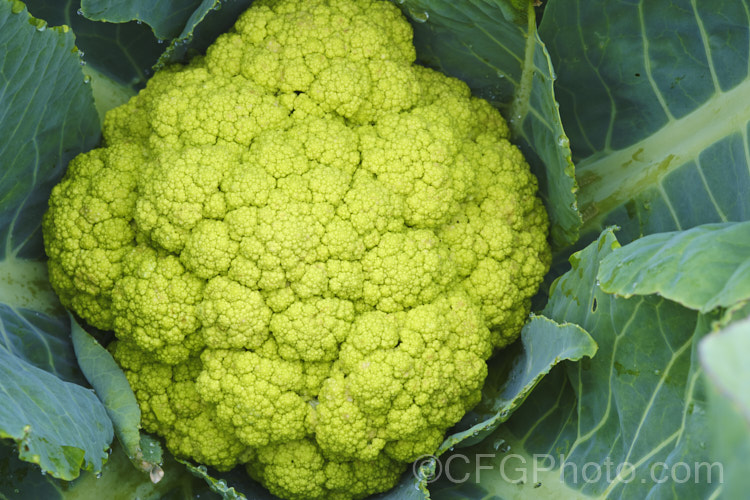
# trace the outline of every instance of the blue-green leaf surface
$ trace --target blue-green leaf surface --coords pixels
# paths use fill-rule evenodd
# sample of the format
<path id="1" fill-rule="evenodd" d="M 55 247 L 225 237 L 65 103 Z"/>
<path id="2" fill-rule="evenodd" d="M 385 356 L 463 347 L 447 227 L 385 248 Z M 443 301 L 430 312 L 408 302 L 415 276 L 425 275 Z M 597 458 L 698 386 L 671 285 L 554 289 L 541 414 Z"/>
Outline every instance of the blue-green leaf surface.
<path id="1" fill-rule="evenodd" d="M 750 213 L 750 146 L 747 139 L 750 116 L 750 1 L 738 0 L 607 1 L 551 0 L 546 8 L 540 30 L 558 74 L 556 90 L 565 129 L 570 139 L 580 188 L 579 205 L 586 229 L 597 232 L 605 225 L 616 224 L 624 229 L 618 236 L 624 243 L 645 234 L 685 229 L 706 223 L 748 220 Z"/>
<path id="2" fill-rule="evenodd" d="M 81 0 L 81 10 L 84 16 L 95 21 L 104 21 L 112 23 L 121 23 L 135 20 L 146 23 L 151 26 L 156 37 L 160 39 L 170 39 L 176 37 L 183 29 L 188 19 L 200 4 L 202 0 L 131 0 L 127 2 L 108 0 Z"/>
<path id="3" fill-rule="evenodd" d="M 54 375 L 35 366 L 0 345 L 0 438 L 9 438 L 16 441 L 20 459 L 38 464 L 51 475 L 69 480 L 76 478 L 81 468 L 100 470 L 106 457 L 106 451 L 113 437 L 112 425 L 104 409 L 92 391 L 76 384 L 64 381 Z"/>
<path id="4" fill-rule="evenodd" d="M 540 190 L 551 220 L 551 239 L 556 246 L 561 247 L 576 241 L 581 222 L 575 195 L 577 189 L 568 139 L 563 129 L 553 87 L 555 76 L 545 45 L 537 34 L 531 3 L 526 11 L 519 12 L 508 0 L 475 0 L 464 2 L 441 0 L 398 0 L 399 4 L 413 23 L 418 57 L 421 62 L 468 83 L 475 95 L 487 99 L 502 111 L 509 123 L 515 138 L 540 181 Z"/>
<path id="5" fill-rule="evenodd" d="M 647 236 L 614 251 L 604 259 L 599 270 L 598 278 L 604 291 L 624 296 L 652 294 L 656 293 L 690 308 L 706 312 L 718 307 L 728 307 L 750 298 L 750 222 L 702 225 L 685 231 L 654 234 Z"/>
<path id="6" fill-rule="evenodd" d="M 69 159 L 98 142 L 99 126 L 89 87 L 85 84 L 72 34 L 69 30 L 51 29 L 30 17 L 20 2 L 0 1 L 0 125 L 2 169 L 0 173 L 0 373 L 0 437 L 15 440 L 20 459 L 39 464 L 43 470 L 57 477 L 74 479 L 82 467 L 100 470 L 112 437 L 112 427 L 104 409 L 92 391 L 77 384 L 83 380 L 75 364 L 63 311 L 48 284 L 41 241 L 40 224 L 50 190 L 59 179 Z"/>
<path id="7" fill-rule="evenodd" d="M 14 258 L 39 257 L 41 248 L 40 221 L 49 192 L 61 175 L 66 164 L 78 151 L 91 147 L 98 139 L 99 123 L 93 108 L 90 88 L 85 86 L 74 44 L 72 33 L 54 30 L 37 31 L 25 10 L 15 14 L 11 12 L 22 7 L 21 3 L 4 0 L 0 3 L 0 45 L 2 56 L 0 70 L 3 84 L 0 88 L 0 137 L 0 156 L 3 166 L 0 176 L 0 261 Z"/>
<path id="8" fill-rule="evenodd" d="M 658 296 L 620 298 L 604 293 L 595 282 L 600 261 L 619 245 L 610 229 L 596 241 L 572 258 L 573 269 L 555 283 L 545 315 L 556 320 L 579 324 L 591 334 L 599 346 L 596 356 L 576 364 L 566 363 L 546 376 L 517 412 L 489 438 L 476 447 L 457 451 L 469 459 L 454 459 L 453 478 L 470 473 L 465 482 L 457 484 L 442 480 L 434 498 L 525 498 L 594 498 L 707 499 L 719 493 L 718 469 L 714 466 L 710 480 L 707 467 L 714 462 L 711 449 L 712 432 L 696 347 L 718 315 L 702 315 Z M 691 480 L 683 481 L 687 465 Z M 696 473 L 696 464 L 707 464 L 702 468 Z M 491 472 L 476 466 L 492 467 Z M 478 472 L 482 483 L 475 481 Z"/>

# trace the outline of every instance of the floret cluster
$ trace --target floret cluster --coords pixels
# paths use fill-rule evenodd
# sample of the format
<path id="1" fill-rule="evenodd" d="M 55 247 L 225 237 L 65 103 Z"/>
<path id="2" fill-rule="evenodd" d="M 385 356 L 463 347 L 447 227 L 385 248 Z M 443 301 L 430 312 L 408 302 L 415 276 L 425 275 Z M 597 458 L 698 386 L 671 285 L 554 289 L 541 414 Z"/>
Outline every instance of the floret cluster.
<path id="1" fill-rule="evenodd" d="M 106 115 L 103 146 L 74 159 L 64 180 L 54 189 L 43 225 L 51 281 L 63 302 L 94 327 L 116 332 L 112 353 L 125 371 L 142 408 L 144 429 L 162 435 L 174 454 L 225 470 L 241 463 L 275 494 L 288 498 L 359 498 L 392 487 L 408 462 L 437 448 L 447 430 L 479 401 L 489 355 L 515 339 L 528 313 L 529 303 L 549 265 L 546 212 L 536 194 L 537 184 L 519 150 L 508 142 L 508 126 L 491 104 L 471 96 L 466 84 L 415 64 L 411 27 L 393 4 L 378 0 L 259 0 L 198 59 L 158 71 L 139 95 Z"/>

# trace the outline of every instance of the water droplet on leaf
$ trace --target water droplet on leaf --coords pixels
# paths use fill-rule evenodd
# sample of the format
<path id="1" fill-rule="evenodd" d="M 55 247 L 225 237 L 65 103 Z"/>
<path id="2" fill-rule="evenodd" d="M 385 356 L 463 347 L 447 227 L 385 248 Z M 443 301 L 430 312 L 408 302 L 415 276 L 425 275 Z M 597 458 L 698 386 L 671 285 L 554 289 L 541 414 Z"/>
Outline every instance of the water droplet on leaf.
<path id="1" fill-rule="evenodd" d="M 415 11 L 410 9 L 409 12 L 413 20 L 419 23 L 426 23 L 429 18 L 429 13 L 425 11 Z"/>

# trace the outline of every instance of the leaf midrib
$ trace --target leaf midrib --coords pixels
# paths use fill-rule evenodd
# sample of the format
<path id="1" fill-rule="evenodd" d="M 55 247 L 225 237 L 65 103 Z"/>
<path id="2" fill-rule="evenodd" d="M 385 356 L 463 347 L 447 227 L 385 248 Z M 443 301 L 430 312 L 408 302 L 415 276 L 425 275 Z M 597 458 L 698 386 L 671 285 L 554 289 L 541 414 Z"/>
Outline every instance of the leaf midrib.
<path id="1" fill-rule="evenodd" d="M 681 118 L 671 120 L 654 134 L 623 149 L 602 151 L 577 163 L 577 177 L 580 185 L 579 204 L 585 220 L 584 225 L 590 227 L 600 222 L 602 218 L 614 209 L 655 185 L 660 184 L 668 175 L 687 163 L 697 160 L 702 152 L 722 139 L 735 133 L 743 133 L 742 128 L 750 118 L 750 78 L 730 90 L 717 93 L 698 108 Z M 747 139 L 743 134 L 743 143 Z"/>

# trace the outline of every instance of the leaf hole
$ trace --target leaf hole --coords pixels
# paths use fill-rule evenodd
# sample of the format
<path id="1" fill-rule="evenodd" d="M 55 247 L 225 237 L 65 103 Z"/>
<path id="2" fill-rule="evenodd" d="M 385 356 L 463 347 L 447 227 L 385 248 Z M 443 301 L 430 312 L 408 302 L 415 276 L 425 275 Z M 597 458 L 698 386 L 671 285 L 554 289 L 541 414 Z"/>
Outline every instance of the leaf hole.
<path id="1" fill-rule="evenodd" d="M 596 298 L 594 298 L 592 303 L 591 312 L 594 313 L 595 313 L 598 307 L 598 303 Z"/>

